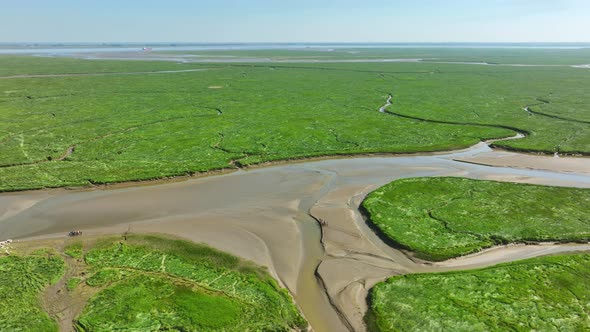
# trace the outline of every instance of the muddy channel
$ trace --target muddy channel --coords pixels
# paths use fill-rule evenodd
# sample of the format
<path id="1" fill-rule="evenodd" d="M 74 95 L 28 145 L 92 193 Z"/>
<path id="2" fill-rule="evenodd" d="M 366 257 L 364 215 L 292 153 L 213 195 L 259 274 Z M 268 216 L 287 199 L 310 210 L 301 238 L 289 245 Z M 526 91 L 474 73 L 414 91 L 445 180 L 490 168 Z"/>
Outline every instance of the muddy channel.
<path id="1" fill-rule="evenodd" d="M 357 208 L 365 195 L 380 186 L 399 178 L 427 176 L 453 176 L 563 186 L 590 187 L 590 158 L 553 158 L 493 151 L 483 142 L 469 149 L 446 154 L 366 157 L 310 161 L 241 170 L 228 174 L 154 185 L 76 190 L 50 190 L 0 194 L 0 239 L 10 238 L 21 241 L 63 237 L 71 229 L 81 229 L 85 234 L 164 233 L 207 244 L 268 267 L 271 274 L 290 290 L 314 331 L 364 331 L 363 318 L 367 308 L 366 299 L 368 290 L 376 283 L 392 275 L 417 272 L 429 272 L 475 268 L 513 260 L 567 251 L 590 250 L 590 245 L 576 244 L 516 245 L 493 248 L 477 254 L 440 263 L 421 262 L 401 251 L 388 247 L 367 226 Z M 328 223 L 322 226 L 317 222 L 320 218 Z"/>

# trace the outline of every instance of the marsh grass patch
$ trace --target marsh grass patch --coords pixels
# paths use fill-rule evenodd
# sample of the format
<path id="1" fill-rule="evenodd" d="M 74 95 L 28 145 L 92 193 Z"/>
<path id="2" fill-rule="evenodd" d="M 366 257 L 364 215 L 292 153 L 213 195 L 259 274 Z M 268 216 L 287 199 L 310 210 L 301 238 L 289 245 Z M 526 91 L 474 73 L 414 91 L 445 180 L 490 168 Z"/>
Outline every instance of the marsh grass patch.
<path id="1" fill-rule="evenodd" d="M 586 330 L 590 324 L 587 308 L 590 297 L 587 281 L 590 276 L 590 254 L 585 253 L 544 257 L 504 264 L 478 270 L 397 276 L 376 285 L 369 293 L 370 311 L 366 318 L 371 331 L 504 331 L 508 330 L 525 331 L 579 331 Z"/>
<path id="2" fill-rule="evenodd" d="M 32 331 L 57 331 L 57 323 L 40 308 L 39 299 L 40 295 L 44 288 L 56 282 L 63 275 L 65 266 L 64 262 L 59 256 L 52 253 L 54 251 L 38 251 L 30 256 L 12 256 L 0 257 L 0 306 L 0 331 L 17 331 L 21 330 Z"/>
<path id="3" fill-rule="evenodd" d="M 555 187 L 469 179 L 452 177 L 418 178 L 396 180 L 370 193 L 362 203 L 362 208 L 367 215 L 368 221 L 383 236 L 397 245 L 411 251 L 419 258 L 438 261 L 473 253 L 492 246 L 513 243 L 548 242 L 588 242 L 590 238 L 590 189 Z"/>
<path id="4" fill-rule="evenodd" d="M 292 331 L 307 330 L 307 325 L 287 290 L 281 288 L 265 269 L 254 264 L 210 247 L 166 236 L 126 234 L 121 237 L 92 237 L 63 241 L 20 242 L 15 245 L 15 256 L 0 257 L 0 295 L 4 300 L 0 302 L 0 330 L 56 331 L 58 326 L 67 326 L 72 320 L 77 331 L 87 331 L 120 329 L 148 331 L 167 330 L 214 331 L 243 331 L 252 330 Z"/>

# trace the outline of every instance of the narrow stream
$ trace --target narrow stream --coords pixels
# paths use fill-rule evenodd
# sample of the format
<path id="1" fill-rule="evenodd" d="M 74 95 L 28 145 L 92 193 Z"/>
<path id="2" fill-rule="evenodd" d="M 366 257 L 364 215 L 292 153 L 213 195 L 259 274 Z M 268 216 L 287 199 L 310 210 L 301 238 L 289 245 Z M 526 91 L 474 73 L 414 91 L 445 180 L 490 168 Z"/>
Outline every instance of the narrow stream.
<path id="1" fill-rule="evenodd" d="M 311 209 L 321 197 L 325 195 L 332 187 L 337 177 L 336 173 L 318 169 L 313 171 L 325 176 L 325 180 L 320 190 L 302 199 L 299 208 L 300 213 L 296 219 L 298 221 L 301 233 L 303 256 L 301 267 L 297 283 L 297 289 L 295 298 L 309 322 L 314 322 L 312 325 L 315 331 L 345 331 L 349 329 L 344 323 L 343 320 L 335 310 L 331 304 L 327 294 L 318 280 L 315 273 L 317 268 L 325 256 L 325 252 L 322 242 L 322 231 L 318 223 L 310 214 Z"/>

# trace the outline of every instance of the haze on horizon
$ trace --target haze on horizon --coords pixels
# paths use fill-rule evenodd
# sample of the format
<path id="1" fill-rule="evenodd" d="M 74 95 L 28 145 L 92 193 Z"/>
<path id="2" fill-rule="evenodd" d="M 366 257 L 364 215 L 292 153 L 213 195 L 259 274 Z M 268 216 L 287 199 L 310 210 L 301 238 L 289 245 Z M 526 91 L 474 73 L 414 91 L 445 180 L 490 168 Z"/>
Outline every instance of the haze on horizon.
<path id="1" fill-rule="evenodd" d="M 0 42 L 383 42 L 589 42 L 590 20 L 590 0 L 489 0 L 483 1 L 457 0 L 421 0 L 411 1 L 391 0 L 310 0 L 288 1 L 260 0 L 228 0 L 206 1 L 174 0 L 164 1 L 146 0 L 142 1 L 36 0 L 0 0 L 1 9 L 0 16 Z"/>

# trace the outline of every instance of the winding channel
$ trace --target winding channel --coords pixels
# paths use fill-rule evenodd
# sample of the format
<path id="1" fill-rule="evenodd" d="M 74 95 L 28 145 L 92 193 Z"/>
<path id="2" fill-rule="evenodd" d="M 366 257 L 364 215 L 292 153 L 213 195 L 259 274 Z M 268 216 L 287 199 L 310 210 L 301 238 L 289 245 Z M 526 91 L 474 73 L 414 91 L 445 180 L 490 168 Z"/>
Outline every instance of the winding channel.
<path id="1" fill-rule="evenodd" d="M 367 193 L 395 179 L 424 176 L 462 176 L 471 178 L 590 188 L 590 158 L 553 158 L 509 153 L 517 158 L 506 159 L 507 152 L 495 151 L 482 142 L 466 150 L 433 154 L 327 159 L 240 170 L 227 174 L 151 185 L 73 190 L 59 189 L 0 194 L 0 241 L 9 238 L 21 241 L 35 239 L 62 238 L 71 229 L 82 229 L 86 235 L 119 234 L 128 231 L 142 233 L 166 233 L 209 245 L 267 266 L 271 274 L 290 291 L 315 331 L 364 331 L 362 318 L 367 309 L 366 298 L 368 290 L 376 283 L 392 275 L 419 272 L 432 272 L 476 268 L 513 260 L 567 251 L 590 250 L 590 245 L 576 244 L 515 245 L 490 249 L 480 253 L 440 263 L 423 262 L 385 244 L 369 229 L 358 210 L 358 206 Z M 322 218 L 328 225 L 321 226 L 316 221 Z"/>

